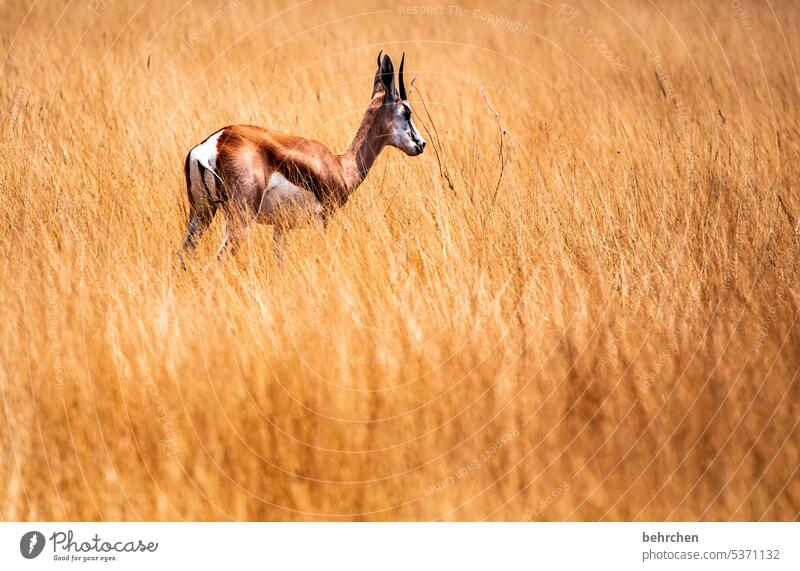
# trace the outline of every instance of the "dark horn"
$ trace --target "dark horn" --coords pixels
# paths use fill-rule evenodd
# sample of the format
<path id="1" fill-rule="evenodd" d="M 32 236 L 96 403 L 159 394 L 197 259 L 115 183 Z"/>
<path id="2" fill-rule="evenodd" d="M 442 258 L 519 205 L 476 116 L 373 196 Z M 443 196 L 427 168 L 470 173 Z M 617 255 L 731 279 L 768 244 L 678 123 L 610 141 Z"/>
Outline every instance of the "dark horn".
<path id="1" fill-rule="evenodd" d="M 403 53 L 400 64 L 398 77 L 399 83 L 399 91 L 401 100 L 406 101 L 407 99 L 407 95 L 404 82 L 404 53 Z"/>
<path id="2" fill-rule="evenodd" d="M 381 62 L 382 50 L 380 50 L 377 59 L 377 65 L 380 70 L 381 67 Z"/>

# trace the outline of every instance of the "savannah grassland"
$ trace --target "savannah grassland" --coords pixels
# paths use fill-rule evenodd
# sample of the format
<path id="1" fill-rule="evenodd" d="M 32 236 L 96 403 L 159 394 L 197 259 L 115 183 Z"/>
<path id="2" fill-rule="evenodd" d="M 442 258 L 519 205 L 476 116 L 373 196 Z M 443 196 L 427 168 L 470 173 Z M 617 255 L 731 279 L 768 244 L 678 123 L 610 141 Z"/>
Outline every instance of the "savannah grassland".
<path id="1" fill-rule="evenodd" d="M 800 82 L 800 7 L 796 2 L 622 1 L 561 5 L 554 2 L 423 4 L 439 8 L 420 14 L 414 5 L 388 2 L 22 1 L 0 3 L 0 512 L 2 520 L 352 520 L 624 520 L 796 520 L 800 509 L 800 352 L 798 247 L 800 243 Z M 188 149 L 225 124 L 250 123 L 315 138 L 341 152 L 351 140 L 370 95 L 377 51 L 405 52 L 409 77 L 418 76 L 411 101 L 428 147 L 420 158 L 385 150 L 365 183 L 326 229 L 291 233 L 282 266 L 269 256 L 271 228 L 258 226 L 236 258 L 215 262 L 223 221 L 217 220 L 185 272 L 175 262 L 188 214 L 182 162 Z"/>

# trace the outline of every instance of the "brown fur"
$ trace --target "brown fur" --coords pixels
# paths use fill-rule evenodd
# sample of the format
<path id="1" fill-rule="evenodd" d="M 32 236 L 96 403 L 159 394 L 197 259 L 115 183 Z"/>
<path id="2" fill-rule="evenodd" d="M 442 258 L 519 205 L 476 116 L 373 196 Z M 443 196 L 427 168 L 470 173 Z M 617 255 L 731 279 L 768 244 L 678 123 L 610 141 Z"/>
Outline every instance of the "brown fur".
<path id="1" fill-rule="evenodd" d="M 203 186 L 209 198 L 205 207 L 198 207 L 193 196 L 189 157 L 185 166 L 191 209 L 189 225 L 184 243 L 184 251 L 191 251 L 213 218 L 217 205 L 221 203 L 227 226 L 226 237 L 219 251 L 235 251 L 244 230 L 251 222 L 256 221 L 274 225 L 274 251 L 279 257 L 284 231 L 314 221 L 325 224 L 329 215 L 345 203 L 366 176 L 378 155 L 387 143 L 396 146 L 397 118 L 406 113 L 407 127 L 411 129 L 409 103 L 400 100 L 386 76 L 386 83 L 378 83 L 352 142 L 342 154 L 336 154 L 318 141 L 271 131 L 253 125 L 231 125 L 222 129 L 216 144 L 216 159 L 213 173 L 223 185 L 214 195 L 222 198 L 211 200 L 209 190 Z M 290 196 L 282 195 L 270 181 L 274 173 L 280 173 L 289 183 L 306 191 Z M 424 141 L 403 131 L 417 147 L 415 155 L 422 152 Z M 206 184 L 201 164 L 200 179 Z"/>
<path id="2" fill-rule="evenodd" d="M 279 172 L 294 184 L 311 191 L 327 212 L 344 204 L 366 174 L 363 167 L 369 168 L 384 144 L 370 139 L 379 139 L 382 131 L 380 100 L 377 96 L 364 115 L 361 126 L 348 150 L 338 156 L 321 142 L 297 136 L 283 134 L 252 125 L 233 125 L 224 128 L 218 144 L 217 170 L 228 188 L 233 190 L 231 198 L 244 202 L 254 215 L 257 211 L 268 180 L 274 172 Z M 362 162 L 362 169 L 356 165 Z"/>
<path id="3" fill-rule="evenodd" d="M 277 171 L 293 183 L 311 191 L 321 203 L 343 196 L 346 184 L 341 164 L 335 155 L 324 145 L 316 141 L 295 136 L 272 132 L 259 127 L 248 125 L 236 125 L 225 128 L 218 145 L 218 172 L 225 182 L 235 188 L 252 188 L 257 191 L 252 196 L 244 196 L 248 204 L 256 209 L 260 201 L 260 195 L 271 175 Z"/>

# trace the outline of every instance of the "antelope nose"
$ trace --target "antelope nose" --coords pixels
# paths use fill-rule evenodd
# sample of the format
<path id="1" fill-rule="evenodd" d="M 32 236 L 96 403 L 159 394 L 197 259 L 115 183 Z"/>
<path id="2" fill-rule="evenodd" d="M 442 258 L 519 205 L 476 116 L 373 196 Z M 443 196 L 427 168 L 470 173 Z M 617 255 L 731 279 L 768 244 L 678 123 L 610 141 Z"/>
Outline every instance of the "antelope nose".
<path id="1" fill-rule="evenodd" d="M 426 145 L 426 143 L 423 139 L 423 141 L 421 141 L 420 146 L 421 150 L 425 150 L 424 149 Z"/>

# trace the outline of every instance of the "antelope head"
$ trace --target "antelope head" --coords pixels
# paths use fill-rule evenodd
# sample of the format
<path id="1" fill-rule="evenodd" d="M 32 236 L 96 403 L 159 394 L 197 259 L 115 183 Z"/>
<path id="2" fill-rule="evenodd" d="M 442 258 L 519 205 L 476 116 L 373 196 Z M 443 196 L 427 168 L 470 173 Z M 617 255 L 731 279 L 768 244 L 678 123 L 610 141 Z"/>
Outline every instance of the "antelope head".
<path id="1" fill-rule="evenodd" d="M 385 144 L 398 148 L 410 156 L 416 156 L 422 153 L 426 144 L 412 120 L 412 109 L 408 99 L 404 79 L 404 53 L 401 60 L 398 77 L 399 85 L 399 91 L 395 88 L 394 79 L 394 68 L 391 58 L 387 55 L 381 57 L 382 51 L 378 56 L 378 67 L 375 76 L 372 98 L 382 93 L 382 102 L 377 119 L 380 136 L 384 139 Z"/>

